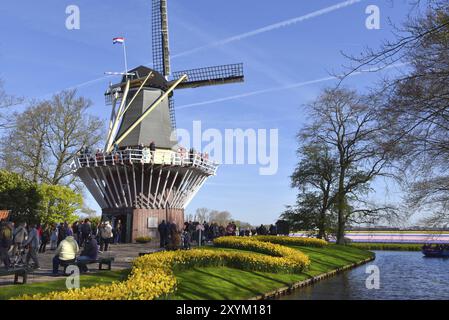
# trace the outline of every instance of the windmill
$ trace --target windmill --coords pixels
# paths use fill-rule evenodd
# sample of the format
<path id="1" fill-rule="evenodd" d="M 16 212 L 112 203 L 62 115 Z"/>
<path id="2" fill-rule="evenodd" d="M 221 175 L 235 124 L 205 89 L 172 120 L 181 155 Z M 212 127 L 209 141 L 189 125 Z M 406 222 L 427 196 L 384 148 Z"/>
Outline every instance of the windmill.
<path id="1" fill-rule="evenodd" d="M 83 182 L 102 209 L 103 218 L 115 222 L 120 220 L 124 227 L 122 238 L 130 242 L 141 236 L 157 237 L 157 226 L 163 220 L 175 223 L 181 228 L 184 220 L 184 210 L 208 178 L 215 175 L 218 165 L 204 156 L 196 153 L 190 154 L 179 145 L 173 133 L 176 128 L 175 108 L 173 95 L 175 90 L 240 82 L 244 82 L 243 64 L 236 64 L 207 67 L 182 71 L 171 72 L 167 9 L 167 0 L 152 0 L 152 35 L 153 69 L 142 65 L 124 72 L 120 83 L 109 86 L 105 94 L 106 103 L 112 107 L 107 137 L 104 150 L 94 153 L 88 150 L 77 157 L 73 165 L 74 172 Z"/>

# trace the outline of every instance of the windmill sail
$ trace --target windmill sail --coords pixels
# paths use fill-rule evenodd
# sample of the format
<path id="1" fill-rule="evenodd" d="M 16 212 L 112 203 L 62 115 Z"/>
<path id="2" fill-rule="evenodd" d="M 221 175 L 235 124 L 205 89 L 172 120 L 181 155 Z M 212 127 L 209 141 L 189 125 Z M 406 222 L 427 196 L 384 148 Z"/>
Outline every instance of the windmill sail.
<path id="1" fill-rule="evenodd" d="M 238 64 L 210 67 L 178 72 L 172 75 L 169 82 L 170 68 L 167 12 L 167 0 L 151 0 L 153 12 L 153 69 L 143 66 L 136 67 L 124 74 L 120 82 L 110 86 L 105 94 L 106 100 L 113 104 L 105 152 L 94 153 L 84 152 L 77 157 L 72 165 L 75 173 L 84 183 L 101 208 L 103 220 L 122 222 L 126 242 L 132 242 L 142 236 L 158 237 L 157 226 L 163 219 L 175 223 L 181 228 L 184 222 L 184 210 L 208 178 L 216 174 L 219 165 L 209 160 L 207 156 L 196 153 L 188 153 L 178 144 L 177 137 L 173 131 L 176 125 L 174 107 L 173 90 L 179 87 L 190 88 L 238 82 L 244 81 L 243 64 Z M 187 75 L 190 79 L 186 83 Z"/>
<path id="2" fill-rule="evenodd" d="M 173 97 L 173 95 L 172 94 L 169 98 L 169 105 L 170 119 L 172 127 L 172 130 L 176 130 L 176 123 L 175 108 L 175 101 Z"/>
<path id="3" fill-rule="evenodd" d="M 153 69 L 157 71 L 166 77 L 168 77 L 170 73 L 169 45 L 168 27 L 167 4 L 167 0 L 153 0 L 152 5 L 152 40 L 153 62 Z"/>
<path id="4" fill-rule="evenodd" d="M 172 76 L 175 81 L 185 74 L 188 76 L 188 80 L 180 84 L 177 89 L 189 88 L 193 88 L 205 86 L 217 85 L 240 82 L 244 82 L 243 64 L 232 64 L 228 65 L 225 65 L 194 69 L 176 72 L 174 72 Z"/>

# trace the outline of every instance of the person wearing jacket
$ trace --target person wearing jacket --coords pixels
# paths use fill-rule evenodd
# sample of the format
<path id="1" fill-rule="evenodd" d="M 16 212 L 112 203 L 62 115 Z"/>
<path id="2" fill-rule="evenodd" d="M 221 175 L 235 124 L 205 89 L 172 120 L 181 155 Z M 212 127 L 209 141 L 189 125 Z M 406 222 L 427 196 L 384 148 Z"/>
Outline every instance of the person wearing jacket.
<path id="1" fill-rule="evenodd" d="M 50 240 L 51 234 L 50 228 L 48 226 L 44 226 L 41 237 L 41 243 L 39 249 L 39 253 L 45 253 L 47 245 Z"/>
<path id="2" fill-rule="evenodd" d="M 28 251 L 26 257 L 26 266 L 30 265 L 29 264 L 30 259 L 32 259 L 34 263 L 34 267 L 35 269 L 39 269 L 40 268 L 38 259 L 37 254 L 39 247 L 40 241 L 38 231 L 35 224 L 30 224 L 29 234 L 27 240 L 23 243 L 24 247 L 28 247 Z"/>
<path id="3" fill-rule="evenodd" d="M 14 257 L 16 254 L 17 250 L 19 250 L 22 248 L 23 244 L 27 238 L 28 234 L 26 227 L 26 223 L 21 223 L 18 227 L 14 229 L 13 236 L 13 243 L 12 256 Z"/>
<path id="4" fill-rule="evenodd" d="M 52 230 L 51 228 L 50 243 L 50 250 L 55 250 L 57 248 L 58 236 L 58 230 L 57 225 L 53 225 Z"/>
<path id="5" fill-rule="evenodd" d="M 95 238 L 91 235 L 89 235 L 85 243 L 84 249 L 83 250 L 77 260 L 79 262 L 89 262 L 96 261 L 98 256 L 98 244 Z M 87 272 L 88 270 L 87 266 L 84 264 L 80 265 L 81 272 Z"/>
<path id="6" fill-rule="evenodd" d="M 158 230 L 160 237 L 160 248 L 164 248 L 167 244 L 168 240 L 167 242 L 168 234 L 167 225 L 164 219 L 162 221 L 158 226 Z"/>
<path id="7" fill-rule="evenodd" d="M 107 252 L 108 250 L 109 244 L 110 244 L 113 237 L 112 227 L 109 221 L 106 221 L 100 230 L 100 239 L 101 237 L 100 251 L 102 251 Z"/>
<path id="8" fill-rule="evenodd" d="M 13 233 L 12 226 L 11 224 L 6 222 L 7 221 L 2 221 L 0 225 L 0 262 L 3 262 L 6 269 L 10 268 L 10 260 L 8 252 L 12 244 Z"/>
<path id="9" fill-rule="evenodd" d="M 80 246 L 84 246 L 90 236 L 92 232 L 92 229 L 90 220 L 86 218 L 84 221 L 84 223 L 80 225 L 80 234 L 81 232 Z"/>
<path id="10" fill-rule="evenodd" d="M 61 241 L 55 252 L 55 255 L 53 259 L 53 275 L 57 275 L 58 273 L 59 266 L 63 260 L 65 262 L 70 262 L 75 261 L 76 255 L 79 250 L 79 247 L 77 242 L 73 236 L 68 236 L 63 240 Z"/>

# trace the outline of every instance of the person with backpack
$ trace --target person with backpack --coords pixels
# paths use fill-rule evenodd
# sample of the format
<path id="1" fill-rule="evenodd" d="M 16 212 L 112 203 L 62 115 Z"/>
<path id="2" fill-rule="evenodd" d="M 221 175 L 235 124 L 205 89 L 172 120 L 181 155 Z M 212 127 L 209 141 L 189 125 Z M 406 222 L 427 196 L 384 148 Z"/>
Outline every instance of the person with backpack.
<path id="1" fill-rule="evenodd" d="M 106 221 L 100 230 L 100 236 L 101 240 L 100 247 L 100 251 L 105 252 L 107 252 L 110 243 L 113 236 L 112 227 L 109 221 Z"/>
<path id="2" fill-rule="evenodd" d="M 8 252 L 12 244 L 13 236 L 13 232 L 11 224 L 6 222 L 7 221 L 2 221 L 0 225 L 0 258 L 4 265 L 6 269 L 9 269 L 11 263 L 10 260 Z"/>
<path id="3" fill-rule="evenodd" d="M 17 251 L 22 249 L 23 244 L 27 238 L 28 236 L 28 232 L 26 228 L 26 223 L 22 223 L 14 230 L 13 235 L 13 245 L 12 254 L 13 258 L 16 255 Z"/>

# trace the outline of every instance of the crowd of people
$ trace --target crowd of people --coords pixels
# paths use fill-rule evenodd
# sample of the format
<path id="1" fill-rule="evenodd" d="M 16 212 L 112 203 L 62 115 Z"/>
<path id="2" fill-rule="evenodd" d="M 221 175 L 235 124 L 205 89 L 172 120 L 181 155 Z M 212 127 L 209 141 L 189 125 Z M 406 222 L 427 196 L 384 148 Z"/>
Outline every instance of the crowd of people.
<path id="1" fill-rule="evenodd" d="M 59 266 L 63 263 L 67 264 L 77 261 L 95 261 L 99 253 L 108 251 L 111 243 L 120 243 L 123 229 L 121 221 L 117 220 L 113 227 L 109 221 L 104 221 L 98 224 L 87 219 L 70 224 L 66 222 L 50 225 L 41 225 L 21 223 L 17 224 L 5 221 L 0 222 L 0 260 L 8 270 L 22 264 L 26 267 L 40 269 L 39 254 L 45 253 L 49 249 L 54 253 L 53 262 L 53 273 L 58 274 Z M 167 221 L 163 220 L 158 226 L 160 238 L 160 247 L 167 249 L 190 249 L 193 244 L 200 245 L 206 244 L 219 237 L 230 236 L 277 235 L 276 225 L 271 225 L 267 228 L 263 224 L 256 228 L 240 228 L 232 221 L 225 226 L 215 223 L 187 221 L 180 230 L 175 221 Z"/>
<path id="2" fill-rule="evenodd" d="M 200 245 L 208 243 L 219 237 L 228 236 L 242 236 L 265 235 L 277 235 L 277 229 L 275 225 L 270 225 L 268 229 L 263 225 L 256 228 L 238 228 L 236 224 L 232 221 L 228 223 L 225 227 L 214 222 L 212 223 L 202 222 L 204 223 L 188 221 L 184 223 L 182 230 L 178 230 L 178 226 L 173 222 L 166 222 L 164 219 L 158 227 L 160 238 L 160 248 L 177 248 L 190 249 L 193 243 Z"/>
<path id="3" fill-rule="evenodd" d="M 90 260 L 95 261 L 99 253 L 108 251 L 110 243 L 121 243 L 122 226 L 121 221 L 117 219 L 114 228 L 109 221 L 103 221 L 98 225 L 87 219 L 76 222 L 70 225 L 66 221 L 58 224 L 46 225 L 20 223 L 16 225 L 14 222 L 6 221 L 1 221 L 0 226 L 0 260 L 6 269 L 13 268 L 17 266 L 22 265 L 29 268 L 40 269 L 39 254 L 45 253 L 49 246 L 51 251 L 54 251 L 53 266 L 53 273 L 57 275 L 59 266 L 63 262 L 69 263 L 77 261 L 86 261 Z M 81 253 L 77 256 L 81 249 Z"/>
<path id="4" fill-rule="evenodd" d="M 103 152 L 100 148 L 95 151 L 87 147 L 80 151 L 78 155 L 81 160 L 83 158 L 82 165 L 87 165 L 88 163 L 95 162 L 97 163 L 102 162 L 108 163 L 109 162 L 121 163 L 125 161 L 132 161 L 136 155 L 131 156 L 131 152 L 138 152 L 139 158 L 142 162 L 146 158 L 145 155 L 152 161 L 154 160 L 154 153 L 156 150 L 156 145 L 153 140 L 149 145 L 140 144 L 134 147 L 119 147 L 118 145 L 114 145 L 112 152 Z M 188 163 L 194 163 L 195 159 L 199 163 L 204 163 L 208 161 L 209 157 L 208 153 L 200 153 L 192 148 L 188 151 L 183 147 L 179 147 L 176 153 L 177 157 L 181 160 L 181 164 Z M 175 157 L 174 155 L 172 160 L 173 162 Z"/>

